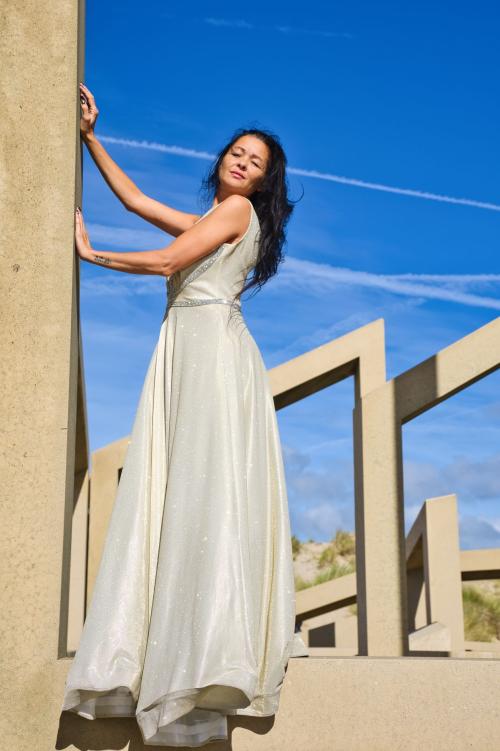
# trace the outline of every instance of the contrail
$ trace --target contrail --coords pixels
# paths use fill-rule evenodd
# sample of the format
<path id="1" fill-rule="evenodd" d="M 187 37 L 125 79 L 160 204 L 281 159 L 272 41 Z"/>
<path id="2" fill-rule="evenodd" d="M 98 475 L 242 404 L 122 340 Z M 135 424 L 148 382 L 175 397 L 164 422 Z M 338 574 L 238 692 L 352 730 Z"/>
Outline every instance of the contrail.
<path id="1" fill-rule="evenodd" d="M 291 167 L 286 169 L 291 174 L 358 187 L 401 195 L 406 195 L 422 199 L 467 206 L 500 212 L 500 205 L 494 203 L 480 201 L 473 199 L 450 196 L 412 189 L 403 188 L 385 185 L 313 170 Z M 182 147 L 143 140 L 139 141 L 130 139 L 117 138 L 109 136 L 99 136 L 101 141 L 133 148 L 140 148 L 192 158 L 211 161 L 216 158 L 216 154 Z"/>
<path id="2" fill-rule="evenodd" d="M 471 293 L 467 289 L 483 285 L 494 285 L 500 283 L 500 274 L 427 274 L 423 273 L 379 274 L 330 265 L 292 256 L 288 256 L 277 280 L 273 282 L 276 289 L 303 289 L 304 284 L 312 296 L 320 297 L 325 292 L 330 292 L 339 284 L 353 287 L 376 288 L 407 297 L 419 297 L 442 300 L 470 306 L 500 310 L 500 299 Z M 162 236 L 159 232 L 148 230 L 135 230 L 124 227 L 114 227 L 89 223 L 88 229 L 93 240 L 112 247 L 125 248 L 131 247 L 146 249 L 162 242 Z M 156 294 L 161 286 L 157 281 L 142 277 L 136 279 L 122 274 L 115 278 L 82 280 L 81 285 L 86 292 L 93 295 L 110 294 L 121 294 L 124 290 L 131 294 Z"/>
<path id="3" fill-rule="evenodd" d="M 430 280 L 448 283 L 452 282 L 466 284 L 472 284 L 483 281 L 497 282 L 500 275 L 444 275 L 432 275 L 420 274 L 407 275 L 401 274 L 392 275 L 353 270 L 345 267 L 335 267 L 329 264 L 315 262 L 295 257 L 288 257 L 279 276 L 274 285 L 282 288 L 306 285 L 309 292 L 315 292 L 318 296 L 339 284 L 369 288 L 378 288 L 398 295 L 442 300 L 472 306 L 500 310 L 500 299 L 470 293 L 457 288 L 443 287 L 427 284 L 423 280 Z"/>

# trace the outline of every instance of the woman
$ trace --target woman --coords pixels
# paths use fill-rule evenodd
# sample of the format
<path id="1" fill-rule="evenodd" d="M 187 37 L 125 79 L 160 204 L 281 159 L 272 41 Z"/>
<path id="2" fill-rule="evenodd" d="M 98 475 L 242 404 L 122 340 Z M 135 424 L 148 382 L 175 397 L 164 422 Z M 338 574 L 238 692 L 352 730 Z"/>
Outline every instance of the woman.
<path id="1" fill-rule="evenodd" d="M 294 634 L 295 596 L 289 517 L 282 456 L 273 397 L 262 356 L 243 319 L 239 298 L 245 289 L 262 284 L 276 272 L 286 224 L 292 208 L 287 199 L 284 152 L 275 137 L 261 130 L 239 131 L 219 155 L 204 185 L 215 193 L 212 206 L 201 217 L 173 209 L 141 193 L 104 150 L 93 133 L 98 110 L 91 92 L 81 83 L 81 136 L 111 189 L 129 209 L 177 238 L 167 247 L 151 251 L 117 253 L 92 249 L 81 214 L 77 210 L 76 245 L 79 258 L 120 271 L 138 274 L 158 274 L 167 277 L 168 304 L 142 390 L 89 609 L 78 648 L 67 677 L 63 708 L 87 718 L 136 716 L 145 745 L 200 746 L 212 740 L 227 738 L 227 715 L 269 716 L 276 713 L 288 657 L 307 653 L 299 634 Z M 250 284 L 243 286 L 249 271 L 254 271 Z"/>

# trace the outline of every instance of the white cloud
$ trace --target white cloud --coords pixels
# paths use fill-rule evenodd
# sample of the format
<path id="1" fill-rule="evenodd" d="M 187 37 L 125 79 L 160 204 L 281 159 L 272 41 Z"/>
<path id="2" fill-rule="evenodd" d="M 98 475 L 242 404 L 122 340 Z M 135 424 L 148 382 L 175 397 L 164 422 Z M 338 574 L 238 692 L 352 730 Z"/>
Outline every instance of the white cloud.
<path id="1" fill-rule="evenodd" d="M 442 300 L 470 306 L 500 310 L 500 299 L 465 292 L 461 289 L 469 284 L 500 282 L 500 275 L 469 275 L 457 282 L 458 275 L 444 275 L 444 284 L 439 275 L 433 275 L 432 283 L 420 280 L 420 275 L 415 274 L 410 278 L 405 275 L 376 274 L 371 272 L 357 271 L 350 269 L 288 256 L 282 266 L 274 284 L 274 289 L 283 289 L 291 287 L 302 288 L 312 295 L 325 294 L 334 290 L 340 285 L 377 288 L 394 294 L 421 298 Z"/>
<path id="2" fill-rule="evenodd" d="M 116 227 L 95 223 L 85 223 L 92 246 L 95 248 L 97 243 L 100 243 L 126 250 L 137 250 L 156 249 L 164 247 L 173 241 L 173 237 L 159 230 L 139 229 L 124 227 Z"/>
<path id="3" fill-rule="evenodd" d="M 242 19 L 236 19 L 216 18 L 211 17 L 203 19 L 205 23 L 210 25 L 222 27 L 229 27 L 240 28 L 253 29 L 256 27 L 254 25 Z"/>
<path id="4" fill-rule="evenodd" d="M 282 34 L 291 35 L 306 35 L 330 38 L 338 37 L 352 39 L 353 35 L 346 32 L 339 32 L 326 30 L 308 29 L 286 25 L 264 26 L 258 26 L 243 19 L 217 18 L 209 17 L 203 19 L 204 23 L 212 26 L 219 27 L 239 28 L 241 29 L 265 31 L 276 31 Z"/>
<path id="5" fill-rule="evenodd" d="M 121 298 L 125 296 L 130 296 L 151 295 L 155 296 L 165 294 L 165 278 L 155 275 L 139 275 L 125 274 L 122 272 L 110 272 L 107 270 L 102 273 L 110 275 L 108 276 L 83 278 L 80 285 L 85 297 L 114 297 Z"/>
<path id="6" fill-rule="evenodd" d="M 436 299 L 471 306 L 500 310 L 500 299 L 464 291 L 469 286 L 480 287 L 500 284 L 500 274 L 446 274 L 442 275 L 416 274 L 379 274 L 320 263 L 288 255 L 280 268 L 280 272 L 272 281 L 274 291 L 279 291 L 290 288 L 300 288 L 313 297 L 336 290 L 339 285 L 378 289 L 394 294 L 421 299 Z M 115 227 L 99 224 L 88 224 L 88 230 L 93 244 L 102 243 L 115 247 L 134 249 L 156 249 L 168 245 L 172 240 L 166 233 L 122 227 Z M 124 274 L 125 279 L 84 280 L 82 289 L 93 294 L 102 294 L 107 287 L 110 294 L 120 293 L 141 294 L 159 290 L 149 281 L 137 281 L 135 277 L 140 275 Z M 367 322 L 365 313 L 352 316 L 353 327 Z M 345 322 L 338 322 L 332 327 L 332 331 L 341 329 Z"/>
<path id="7" fill-rule="evenodd" d="M 293 506 L 290 510 L 292 533 L 302 540 L 312 539 L 319 542 L 325 542 L 331 540 L 337 529 L 354 530 L 353 514 L 344 507 L 337 507 L 332 503 L 319 501 L 306 507 Z"/>
<path id="8" fill-rule="evenodd" d="M 362 180 L 314 170 L 292 167 L 288 167 L 287 171 L 291 174 L 373 190 L 403 195 L 440 202 L 462 205 L 496 211 L 500 211 L 500 204 L 462 197 L 457 197 L 420 190 L 390 186 L 381 183 Z M 217 154 L 144 140 L 140 141 L 106 136 L 100 136 L 101 141 L 133 148 L 140 148 L 192 158 L 213 161 Z"/>
<path id="9" fill-rule="evenodd" d="M 336 338 L 365 325 L 379 318 L 386 318 L 390 315 L 401 314 L 417 306 L 419 306 L 425 301 L 419 298 L 410 298 L 403 300 L 397 299 L 393 301 L 385 300 L 383 305 L 371 305 L 366 300 L 362 309 L 337 320 L 330 325 L 318 327 L 293 339 L 284 346 L 272 351 L 272 364 L 279 364 L 295 357 L 299 353 L 303 353 L 329 342 Z"/>
<path id="10" fill-rule="evenodd" d="M 427 498 L 456 493 L 459 504 L 463 501 L 467 503 L 476 503 L 484 500 L 496 503 L 500 500 L 500 452 L 482 458 L 472 459 L 465 455 L 456 456 L 446 463 L 429 463 L 410 460 L 404 462 L 404 481 L 406 498 L 410 504 L 421 503 Z M 453 431 L 448 432 L 451 440 Z"/>
<path id="11" fill-rule="evenodd" d="M 497 518 L 489 520 L 492 525 L 496 531 L 498 531 L 500 534 L 500 517 Z"/>
<path id="12" fill-rule="evenodd" d="M 470 516 L 465 516 L 460 519 L 460 546 L 461 550 L 500 547 L 500 532 L 491 524 L 490 520 L 478 517 Z"/>

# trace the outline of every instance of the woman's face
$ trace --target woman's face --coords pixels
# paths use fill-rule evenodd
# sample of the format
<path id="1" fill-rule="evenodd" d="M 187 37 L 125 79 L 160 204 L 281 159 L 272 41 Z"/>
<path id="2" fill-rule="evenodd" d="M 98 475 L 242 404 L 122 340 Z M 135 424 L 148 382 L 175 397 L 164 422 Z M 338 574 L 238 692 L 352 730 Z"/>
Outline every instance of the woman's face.
<path id="1" fill-rule="evenodd" d="M 267 145 L 257 137 L 247 134 L 237 139 L 224 156 L 219 168 L 219 181 L 225 192 L 232 193 L 237 193 L 248 196 L 258 189 L 265 176 L 270 153 Z"/>

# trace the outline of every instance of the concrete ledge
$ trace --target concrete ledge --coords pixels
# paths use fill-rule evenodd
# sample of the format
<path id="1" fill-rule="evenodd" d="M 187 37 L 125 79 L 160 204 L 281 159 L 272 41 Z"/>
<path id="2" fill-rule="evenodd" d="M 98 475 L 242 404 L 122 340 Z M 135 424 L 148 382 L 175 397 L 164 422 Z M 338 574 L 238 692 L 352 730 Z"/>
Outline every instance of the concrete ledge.
<path id="1" fill-rule="evenodd" d="M 313 751 L 431 751 L 497 751 L 500 746 L 500 660 L 477 660 L 445 658 L 403 657 L 294 658 L 289 661 L 281 696 L 279 711 L 275 717 L 242 723 L 230 718 L 232 749 L 236 751 L 282 751 L 286 749 L 309 749 Z"/>
<path id="2" fill-rule="evenodd" d="M 277 715 L 268 718 L 228 717 L 229 738 L 227 742 L 213 742 L 209 744 L 212 751 L 393 751 L 498 751 L 500 735 L 500 659 L 475 660 L 434 657 L 355 657 L 291 658 L 288 664 Z M 88 721 L 65 712 L 61 714 L 56 749 L 98 748 L 104 751 L 121 748 L 144 749 L 135 719 L 107 719 Z"/>

